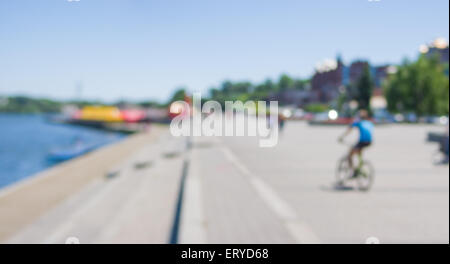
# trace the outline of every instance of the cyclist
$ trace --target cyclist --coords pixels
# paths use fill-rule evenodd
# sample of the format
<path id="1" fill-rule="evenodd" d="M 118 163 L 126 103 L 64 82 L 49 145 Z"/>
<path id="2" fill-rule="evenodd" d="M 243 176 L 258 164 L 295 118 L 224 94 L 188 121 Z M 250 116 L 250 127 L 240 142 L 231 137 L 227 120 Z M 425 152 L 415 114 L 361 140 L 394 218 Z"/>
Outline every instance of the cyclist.
<path id="1" fill-rule="evenodd" d="M 367 148 L 372 144 L 373 136 L 373 130 L 374 126 L 372 122 L 369 120 L 369 116 L 368 111 L 364 110 L 360 110 L 358 114 L 359 118 L 355 120 L 341 137 L 339 137 L 339 141 L 343 141 L 346 136 L 348 136 L 355 127 L 358 128 L 360 137 L 358 143 L 352 147 L 348 156 L 348 160 L 350 168 L 354 171 L 353 162 L 353 157 L 355 154 L 361 157 L 363 149 Z"/>

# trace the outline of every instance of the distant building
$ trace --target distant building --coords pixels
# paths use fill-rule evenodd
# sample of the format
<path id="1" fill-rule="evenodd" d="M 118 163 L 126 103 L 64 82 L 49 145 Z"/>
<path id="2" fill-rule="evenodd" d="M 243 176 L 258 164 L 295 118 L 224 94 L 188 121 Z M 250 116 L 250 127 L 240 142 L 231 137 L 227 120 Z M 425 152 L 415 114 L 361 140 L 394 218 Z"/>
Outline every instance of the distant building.
<path id="1" fill-rule="evenodd" d="M 449 48 L 448 44 L 446 40 L 442 38 L 438 38 L 431 43 L 427 45 L 422 45 L 420 48 L 420 52 L 427 55 L 429 57 L 435 56 L 437 55 L 441 62 L 442 63 L 449 63 Z"/>
<path id="2" fill-rule="evenodd" d="M 352 85 L 357 83 L 363 73 L 365 67 L 369 67 L 375 86 L 375 93 L 378 95 L 382 94 L 382 84 L 387 77 L 390 66 L 388 65 L 376 67 L 370 66 L 369 62 L 361 60 L 355 61 L 349 66 L 344 65 L 340 57 L 338 57 L 334 68 L 318 67 L 311 81 L 312 88 L 312 92 L 315 96 L 318 102 L 328 103 L 334 100 L 338 97 L 340 92 L 344 90 L 346 86 Z"/>
<path id="3" fill-rule="evenodd" d="M 337 97 L 339 93 L 339 89 L 348 79 L 348 69 L 345 67 L 340 58 L 338 58 L 335 67 L 317 67 L 316 73 L 314 75 L 311 80 L 312 92 L 315 96 L 316 99 L 320 102 L 328 102 L 332 100 Z"/>
<path id="4" fill-rule="evenodd" d="M 388 77 L 389 73 L 393 73 L 397 69 L 393 66 L 389 65 L 387 65 L 383 66 L 375 67 L 374 71 L 372 75 L 374 79 L 375 89 L 381 89 L 383 85 L 383 83 L 386 79 Z"/>
<path id="5" fill-rule="evenodd" d="M 365 68 L 368 67 L 370 67 L 369 63 L 366 61 L 356 61 L 352 63 L 349 68 L 349 81 L 348 83 L 344 83 L 343 85 L 356 84 L 359 80 L 363 73 Z M 374 72 L 375 71 L 374 68 L 370 68 L 372 77 Z"/>
<path id="6" fill-rule="evenodd" d="M 444 49 L 437 48 L 433 47 L 435 48 L 430 48 L 429 53 L 428 51 L 429 56 L 434 56 L 436 53 L 440 59 L 441 62 L 444 63 L 449 63 L 449 47 L 443 48 Z"/>
<path id="7" fill-rule="evenodd" d="M 301 107 L 314 101 L 316 101 L 312 96 L 311 92 L 308 90 L 288 90 L 284 91 L 272 94 L 268 99 L 270 101 L 278 101 L 280 104 L 285 105 L 294 105 L 300 107 Z"/>

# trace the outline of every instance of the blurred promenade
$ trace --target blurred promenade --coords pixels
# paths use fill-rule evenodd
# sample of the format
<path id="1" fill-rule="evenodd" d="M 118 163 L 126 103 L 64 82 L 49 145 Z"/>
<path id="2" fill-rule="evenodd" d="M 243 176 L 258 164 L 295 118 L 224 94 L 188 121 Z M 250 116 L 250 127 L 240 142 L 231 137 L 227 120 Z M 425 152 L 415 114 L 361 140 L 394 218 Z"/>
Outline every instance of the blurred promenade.
<path id="1" fill-rule="evenodd" d="M 336 161 L 347 152 L 347 147 L 338 144 L 336 140 L 345 127 L 310 126 L 302 122 L 288 122 L 276 148 L 259 148 L 257 138 L 242 137 L 192 138 L 190 145 L 185 138 L 173 138 L 165 127 L 154 127 L 150 133 L 133 135 L 128 139 L 52 169 L 31 180 L 0 192 L 0 242 L 5 243 L 64 243 L 68 237 L 77 237 L 81 243 L 350 243 L 364 243 L 368 237 L 377 237 L 381 243 L 449 243 L 449 185 L 448 166 L 432 165 L 432 156 L 438 145 L 425 142 L 427 133 L 432 131 L 443 132 L 443 127 L 423 125 L 386 125 L 376 127 L 376 143 L 365 155 L 375 166 L 376 177 L 373 189 L 366 193 L 350 190 L 338 190 L 333 187 Z M 180 185 L 183 191 L 179 201 Z"/>

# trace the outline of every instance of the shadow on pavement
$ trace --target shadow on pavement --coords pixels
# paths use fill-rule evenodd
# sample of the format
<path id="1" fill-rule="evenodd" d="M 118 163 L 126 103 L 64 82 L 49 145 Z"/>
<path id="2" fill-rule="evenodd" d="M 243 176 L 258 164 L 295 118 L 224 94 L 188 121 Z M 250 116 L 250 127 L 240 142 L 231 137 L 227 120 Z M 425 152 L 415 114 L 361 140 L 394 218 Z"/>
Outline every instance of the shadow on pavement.
<path id="1" fill-rule="evenodd" d="M 340 185 L 335 183 L 334 183 L 329 186 L 325 186 L 325 185 L 320 186 L 320 190 L 325 191 L 338 192 L 342 192 L 358 190 L 355 187 L 351 186 Z"/>

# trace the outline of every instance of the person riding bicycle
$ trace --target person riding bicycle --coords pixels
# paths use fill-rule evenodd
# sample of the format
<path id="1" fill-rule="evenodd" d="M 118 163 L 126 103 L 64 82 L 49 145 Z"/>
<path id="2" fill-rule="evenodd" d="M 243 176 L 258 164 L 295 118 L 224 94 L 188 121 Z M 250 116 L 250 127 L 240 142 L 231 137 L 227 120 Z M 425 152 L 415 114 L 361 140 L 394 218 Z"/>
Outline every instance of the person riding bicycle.
<path id="1" fill-rule="evenodd" d="M 352 147 L 348 155 L 348 159 L 349 165 L 352 170 L 354 169 L 353 162 L 353 157 L 355 154 L 362 157 L 362 150 L 372 145 L 374 124 L 369 120 L 369 114 L 367 110 L 360 110 L 358 116 L 359 114 L 359 119 L 355 120 L 341 137 L 339 137 L 339 141 L 343 141 L 345 137 L 349 135 L 355 127 L 358 128 L 360 137 L 358 143 Z"/>

